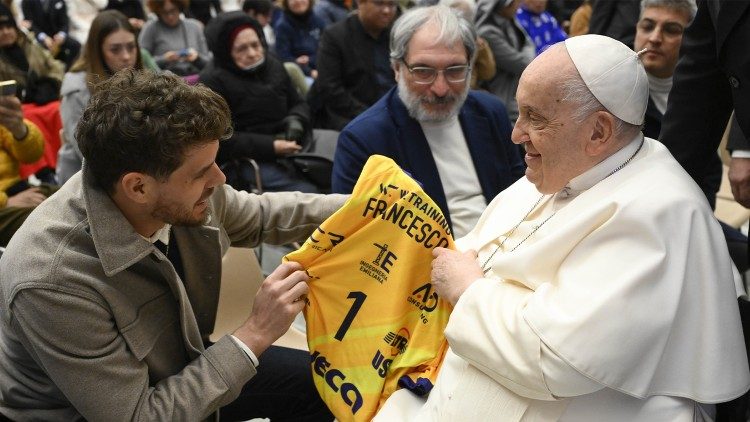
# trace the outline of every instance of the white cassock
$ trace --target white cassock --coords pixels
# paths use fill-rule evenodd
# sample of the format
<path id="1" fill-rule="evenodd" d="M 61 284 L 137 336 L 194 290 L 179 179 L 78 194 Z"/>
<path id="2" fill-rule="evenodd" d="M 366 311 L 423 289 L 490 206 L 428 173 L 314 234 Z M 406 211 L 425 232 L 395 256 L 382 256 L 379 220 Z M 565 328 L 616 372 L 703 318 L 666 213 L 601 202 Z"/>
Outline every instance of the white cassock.
<path id="1" fill-rule="evenodd" d="M 476 227 L 457 243 L 460 250 L 478 249 L 480 266 L 488 260 L 486 277 L 475 281 L 458 300 L 445 332 L 451 346 L 427 403 L 401 389 L 387 401 L 376 420 L 506 421 L 679 421 L 710 420 L 714 404 L 736 398 L 750 388 L 750 376 L 738 311 L 739 278 L 730 260 L 722 231 L 701 191 L 659 142 L 646 138 L 640 150 L 624 168 L 609 175 L 635 153 L 640 144 L 641 135 L 622 150 L 571 181 L 564 190 L 546 198 L 524 219 L 541 195 L 525 177 L 497 196 L 484 212 Z M 494 256 L 490 256 L 519 221 L 523 221 Z M 532 235 L 535 226 L 545 221 Z"/>

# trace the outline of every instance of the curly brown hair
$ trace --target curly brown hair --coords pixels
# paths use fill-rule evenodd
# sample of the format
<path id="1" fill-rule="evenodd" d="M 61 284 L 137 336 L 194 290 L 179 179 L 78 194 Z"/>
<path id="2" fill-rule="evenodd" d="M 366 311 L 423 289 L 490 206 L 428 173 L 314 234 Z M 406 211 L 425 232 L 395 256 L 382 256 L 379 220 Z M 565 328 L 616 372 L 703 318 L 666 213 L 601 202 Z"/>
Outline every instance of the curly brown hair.
<path id="1" fill-rule="evenodd" d="M 166 0 L 147 0 L 146 5 L 149 10 L 159 16 L 162 13 Z M 188 8 L 189 4 L 189 0 L 170 0 L 181 12 L 185 12 Z"/>
<path id="2" fill-rule="evenodd" d="M 109 193 L 113 193 L 116 184 L 125 173 L 136 172 L 147 174 L 161 181 L 165 180 L 183 163 L 187 151 L 194 147 L 204 145 L 215 140 L 228 139 L 232 134 L 231 118 L 228 106 L 222 97 L 203 85 L 190 86 L 179 77 L 172 74 L 156 74 L 152 72 L 125 69 L 99 84 L 79 122 L 75 135 L 89 171 L 100 186 Z"/>

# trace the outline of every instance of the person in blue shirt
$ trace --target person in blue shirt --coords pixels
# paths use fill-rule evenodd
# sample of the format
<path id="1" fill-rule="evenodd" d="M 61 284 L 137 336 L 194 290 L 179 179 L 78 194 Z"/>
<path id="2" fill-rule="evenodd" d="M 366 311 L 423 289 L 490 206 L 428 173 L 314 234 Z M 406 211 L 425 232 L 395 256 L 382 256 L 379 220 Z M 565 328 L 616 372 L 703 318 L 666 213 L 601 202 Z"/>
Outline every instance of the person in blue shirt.
<path id="1" fill-rule="evenodd" d="M 535 43 L 537 55 L 550 46 L 560 41 L 563 41 L 568 37 L 556 20 L 550 13 L 546 11 L 547 0 L 522 0 L 521 5 L 517 12 L 517 19 Z"/>

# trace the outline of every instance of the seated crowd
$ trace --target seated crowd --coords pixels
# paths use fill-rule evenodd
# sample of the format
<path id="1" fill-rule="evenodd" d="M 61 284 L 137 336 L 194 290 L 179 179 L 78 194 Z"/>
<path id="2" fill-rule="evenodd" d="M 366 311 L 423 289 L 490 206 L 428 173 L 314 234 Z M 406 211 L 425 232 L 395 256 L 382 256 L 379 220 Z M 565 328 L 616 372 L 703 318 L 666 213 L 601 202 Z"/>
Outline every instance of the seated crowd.
<path id="1" fill-rule="evenodd" d="M 402 389 L 383 402 L 376 420 L 707 420 L 746 420 L 750 383 L 746 345 L 744 273 L 750 267 L 746 235 L 713 217 L 722 171 L 713 138 L 681 143 L 675 135 L 689 104 L 669 96 L 712 72 L 715 77 L 725 70 L 695 40 L 708 35 L 710 0 L 643 0 L 609 25 L 632 30 L 629 44 L 604 35 L 567 36 L 572 11 L 551 0 L 211 0 L 1 0 L 0 5 L 0 341 L 0 420 L 57 420 L 332 420 L 334 416 L 316 392 L 307 352 L 273 346 L 305 305 L 309 276 L 297 262 L 281 263 L 263 282 L 246 323 L 214 343 L 209 340 L 217 309 L 222 257 L 230 246 L 301 243 L 349 198 L 369 156 L 391 157 L 441 207 L 459 250 L 434 249 L 431 281 L 437 294 L 454 307 L 445 334 L 449 347 L 432 393 L 420 398 Z M 750 149 L 739 127 L 750 124 L 737 107 L 730 178 L 738 202 L 748 206 Z M 729 102 L 712 116 L 725 128 L 732 108 Z M 740 89 L 741 73 L 711 84 Z M 695 165 L 699 141 L 713 149 Z M 593 4 L 592 25 L 603 11 L 602 0 Z M 581 11 L 591 11 L 591 2 L 577 1 Z M 717 66 L 704 73 L 695 64 Z"/>

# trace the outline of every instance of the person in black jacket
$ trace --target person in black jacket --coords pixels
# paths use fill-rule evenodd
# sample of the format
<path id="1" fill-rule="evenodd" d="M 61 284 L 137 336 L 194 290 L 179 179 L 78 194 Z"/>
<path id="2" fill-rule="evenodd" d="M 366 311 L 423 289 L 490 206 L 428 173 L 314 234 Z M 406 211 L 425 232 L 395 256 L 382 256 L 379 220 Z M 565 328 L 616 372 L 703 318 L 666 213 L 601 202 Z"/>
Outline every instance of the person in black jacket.
<path id="1" fill-rule="evenodd" d="M 214 14 L 218 14 L 222 12 L 221 0 L 201 0 L 199 1 L 191 1 L 188 6 L 187 15 L 192 18 L 197 19 L 205 25 L 212 19 L 211 7 L 214 11 Z"/>
<path id="2" fill-rule="evenodd" d="M 750 207 L 750 157 L 737 152 L 750 150 L 746 138 L 750 131 L 750 51 L 747 47 L 750 42 L 750 2 L 739 1 L 703 0 L 698 2 L 698 11 L 693 22 L 684 34 L 680 60 L 676 69 L 666 111 L 663 119 L 660 139 L 670 150 L 674 156 L 710 197 L 718 190 L 721 172 L 721 166 L 716 151 L 731 114 L 735 109 L 738 124 L 745 136 L 735 138 L 738 142 L 729 144 L 728 148 L 733 151 L 729 177 L 736 201 L 746 207 Z"/>
<path id="3" fill-rule="evenodd" d="M 263 190 L 317 192 L 316 187 L 278 159 L 300 151 L 307 142 L 311 142 L 310 117 L 309 107 L 296 91 L 281 62 L 272 55 L 266 53 L 267 47 L 262 28 L 259 23 L 242 12 L 238 11 L 222 14 L 212 19 L 206 29 L 207 42 L 214 55 L 213 61 L 199 76 L 200 81 L 221 95 L 227 102 L 231 111 L 234 130 L 233 136 L 221 144 L 217 159 L 220 166 L 240 158 L 251 158 L 259 163 Z"/>
<path id="4" fill-rule="evenodd" d="M 340 130 L 355 117 L 367 109 L 396 84 L 389 60 L 389 47 L 388 42 L 391 26 L 397 14 L 397 3 L 393 0 L 360 0 L 358 12 L 326 28 L 321 37 L 317 57 L 318 76 L 308 96 L 316 118 L 315 126 Z"/>
<path id="5" fill-rule="evenodd" d="M 732 151 L 729 178 L 735 200 L 750 209 L 750 144 L 747 140 L 750 128 L 750 1 L 697 0 L 698 10 L 695 18 L 683 36 L 681 55 L 673 79 L 673 86 L 668 98 L 667 109 L 663 118 L 660 139 L 710 198 L 715 197 L 721 178 L 721 164 L 716 151 L 734 109 L 737 124 L 744 136 L 732 136 L 727 146 Z M 750 400 L 750 392 L 732 401 L 717 406 L 716 421 L 746 421 Z M 739 304 L 746 346 L 750 352 L 750 304 L 741 297 Z"/>
<path id="6" fill-rule="evenodd" d="M 618 40 L 632 48 L 636 30 L 636 25 L 638 21 L 640 12 L 640 0 L 599 0 L 594 3 L 591 17 L 589 25 L 589 33 L 596 34 L 605 35 Z"/>
<path id="7" fill-rule="evenodd" d="M 32 31 L 39 43 L 52 53 L 53 57 L 65 63 L 65 70 L 69 69 L 78 56 L 81 46 L 79 42 L 68 36 L 69 22 L 65 0 L 22 0 L 21 5 L 24 19 L 30 22 Z"/>
<path id="8" fill-rule="evenodd" d="M 124 14 L 128 19 L 132 27 L 138 31 L 142 28 L 146 20 L 146 16 L 142 1 L 140 0 L 109 0 L 105 10 L 117 10 Z"/>

